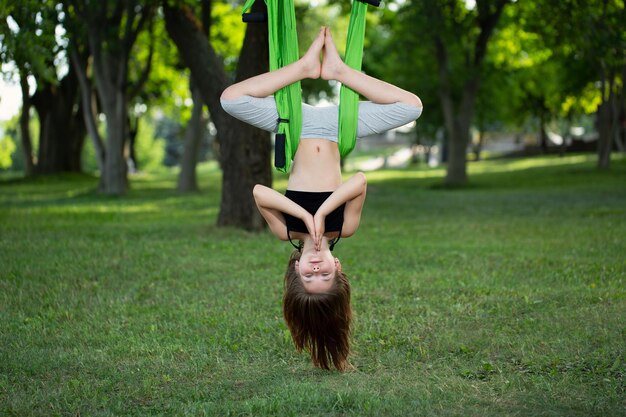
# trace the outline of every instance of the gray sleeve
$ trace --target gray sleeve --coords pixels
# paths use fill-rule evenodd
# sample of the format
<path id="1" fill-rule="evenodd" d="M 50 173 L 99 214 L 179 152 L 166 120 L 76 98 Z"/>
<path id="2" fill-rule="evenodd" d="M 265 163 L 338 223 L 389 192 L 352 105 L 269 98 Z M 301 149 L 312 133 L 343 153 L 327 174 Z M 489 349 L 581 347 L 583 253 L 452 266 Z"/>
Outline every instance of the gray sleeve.
<path id="1" fill-rule="evenodd" d="M 261 98 L 249 96 L 242 96 L 232 100 L 227 100 L 221 99 L 221 104 L 224 110 L 232 116 L 242 121 L 264 130 L 272 132 L 276 129 L 278 114 L 275 100 L 273 96 L 265 97 Z"/>
<path id="2" fill-rule="evenodd" d="M 391 129 L 397 128 L 417 119 L 422 114 L 422 108 L 403 103 L 381 104 L 366 101 L 359 103 L 359 116 L 357 133 L 357 137 L 361 137 L 384 132 Z"/>

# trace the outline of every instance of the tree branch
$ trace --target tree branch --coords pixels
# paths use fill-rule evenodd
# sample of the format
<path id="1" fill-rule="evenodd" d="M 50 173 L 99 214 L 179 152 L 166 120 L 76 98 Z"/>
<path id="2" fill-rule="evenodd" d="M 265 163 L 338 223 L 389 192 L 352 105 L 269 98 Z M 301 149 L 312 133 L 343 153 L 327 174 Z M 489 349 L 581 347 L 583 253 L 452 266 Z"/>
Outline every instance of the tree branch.
<path id="1" fill-rule="evenodd" d="M 130 85 L 129 97 L 134 97 L 139 94 L 149 77 L 151 70 L 153 60 L 154 50 L 155 50 L 154 43 L 153 29 L 153 25 L 151 22 L 150 27 L 150 37 L 149 52 L 147 62 L 140 76 L 136 82 L 131 86 Z"/>
<path id="2" fill-rule="evenodd" d="M 111 16 L 107 18 L 108 22 L 107 22 L 110 26 L 114 27 L 118 26 L 121 21 L 122 21 L 124 1 L 122 0 L 118 0 L 116 4 L 113 12 Z M 106 16 L 107 12 L 106 7 L 109 1 L 102 1 L 103 8 L 101 11 L 101 16 Z M 128 7 L 132 8 L 132 2 L 128 2 L 127 5 Z"/>
<path id="3" fill-rule="evenodd" d="M 83 61 L 80 57 L 76 46 L 74 42 L 70 42 L 70 61 L 76 73 L 81 88 L 81 96 L 83 115 L 85 125 L 94 145 L 98 167 L 102 173 L 104 166 L 105 156 L 106 154 L 102 139 L 98 131 L 94 115 L 94 110 L 92 104 L 91 95 L 92 89 L 86 74 L 86 66 L 83 66 Z"/>
<path id="4" fill-rule="evenodd" d="M 139 19 L 136 25 L 134 25 L 137 14 L 130 3 L 127 12 L 127 17 L 123 40 L 122 41 L 123 49 L 122 53 L 124 58 L 122 61 L 119 69 L 118 80 L 121 86 L 126 83 L 129 59 L 132 48 L 137 38 L 143 27 L 150 17 L 152 16 L 154 8 L 152 7 L 143 7 L 139 15 Z M 147 66 L 150 67 L 150 61 Z M 150 52 L 152 53 L 152 48 Z"/>
<path id="5" fill-rule="evenodd" d="M 154 7 L 143 7 L 140 16 L 139 20 L 137 24 L 133 29 L 131 26 L 131 30 L 129 38 L 130 45 L 133 45 L 137 38 L 139 34 L 148 20 L 152 17 L 154 11 Z M 134 18 L 133 21 L 134 23 Z"/>
<path id="6" fill-rule="evenodd" d="M 477 38 L 474 50 L 475 51 L 473 65 L 474 68 L 479 68 L 486 54 L 488 41 L 494 30 L 498 22 L 505 5 L 510 1 L 508 0 L 499 0 L 495 3 L 493 12 L 489 11 L 491 3 L 483 0 L 477 0 L 477 7 L 478 13 L 477 22 L 480 29 L 479 35 Z"/>
<path id="7" fill-rule="evenodd" d="M 210 36 L 210 29 L 212 21 L 211 13 L 212 7 L 212 0 L 201 0 L 201 10 L 202 22 L 205 35 L 208 37 Z"/>
<path id="8" fill-rule="evenodd" d="M 171 6 L 164 0 L 163 5 L 166 27 L 171 38 L 177 46 L 183 61 L 193 74 L 206 74 L 207 76 L 198 76 L 194 77 L 203 99 L 209 108 L 212 119 L 218 130 L 225 125 L 226 114 L 221 107 L 219 99 L 222 92 L 229 84 L 228 78 L 224 70 L 223 65 L 202 29 L 202 25 L 198 25 L 197 20 L 190 19 L 188 9 L 178 6 Z"/>

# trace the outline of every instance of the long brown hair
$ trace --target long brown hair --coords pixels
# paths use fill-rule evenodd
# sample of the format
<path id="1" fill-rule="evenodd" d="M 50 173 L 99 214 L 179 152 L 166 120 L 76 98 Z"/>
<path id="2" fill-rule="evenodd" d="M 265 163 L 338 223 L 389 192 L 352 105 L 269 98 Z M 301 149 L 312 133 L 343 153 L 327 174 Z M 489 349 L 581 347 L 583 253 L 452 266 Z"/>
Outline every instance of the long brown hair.
<path id="1" fill-rule="evenodd" d="M 338 370 L 343 371 L 350 366 L 347 359 L 350 351 L 350 326 L 352 315 L 350 300 L 350 286 L 346 275 L 337 269 L 333 285 L 326 293 L 309 293 L 305 290 L 301 279 L 295 267 L 295 262 L 300 259 L 301 253 L 296 249 L 291 255 L 285 276 L 285 282 L 283 300 L 283 313 L 293 339 L 295 347 L 299 351 L 305 350 L 309 352 L 314 365 L 324 369 L 330 369 L 331 362 Z"/>

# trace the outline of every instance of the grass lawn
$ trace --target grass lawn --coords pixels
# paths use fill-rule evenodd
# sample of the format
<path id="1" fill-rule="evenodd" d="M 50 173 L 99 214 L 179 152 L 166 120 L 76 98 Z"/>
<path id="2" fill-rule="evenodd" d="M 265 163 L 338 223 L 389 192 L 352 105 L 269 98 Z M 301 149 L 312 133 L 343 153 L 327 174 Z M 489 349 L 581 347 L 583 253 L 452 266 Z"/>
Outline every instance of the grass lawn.
<path id="1" fill-rule="evenodd" d="M 440 187 L 443 170 L 419 168 L 368 173 L 369 187 L 361 227 L 355 238 L 342 240 L 335 251 L 352 280 L 355 315 L 352 362 L 356 369 L 344 374 L 313 369 L 306 354 L 296 354 L 281 315 L 282 276 L 291 246 L 274 240 L 268 232 L 256 233 L 215 227 L 220 197 L 220 174 L 212 164 L 201 167 L 202 193 L 188 196 L 175 193 L 175 172 L 133 176 L 128 197 L 112 198 L 95 194 L 97 179 L 87 176 L 59 176 L 24 180 L 0 178 L 0 416 L 242 415 L 465 416 L 621 416 L 626 414 L 626 159 L 615 159 L 610 172 L 597 172 L 594 156 L 574 156 L 490 161 L 470 164 L 471 184 L 466 189 L 451 190 Z M 282 176 L 275 181 L 278 188 L 287 184 Z"/>

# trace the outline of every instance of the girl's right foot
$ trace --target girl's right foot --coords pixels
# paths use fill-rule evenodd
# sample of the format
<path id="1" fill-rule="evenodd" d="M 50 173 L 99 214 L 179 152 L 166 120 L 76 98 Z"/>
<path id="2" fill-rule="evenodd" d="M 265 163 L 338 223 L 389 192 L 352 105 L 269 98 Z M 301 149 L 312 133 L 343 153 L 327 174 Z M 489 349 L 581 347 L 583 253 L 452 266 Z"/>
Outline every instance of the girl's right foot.
<path id="1" fill-rule="evenodd" d="M 301 60 L 303 67 L 303 71 L 307 78 L 316 79 L 320 77 L 321 69 L 320 54 L 324 46 L 325 36 L 325 27 L 322 27 L 319 32 L 318 35 L 312 43 L 307 52 L 302 56 Z"/>

